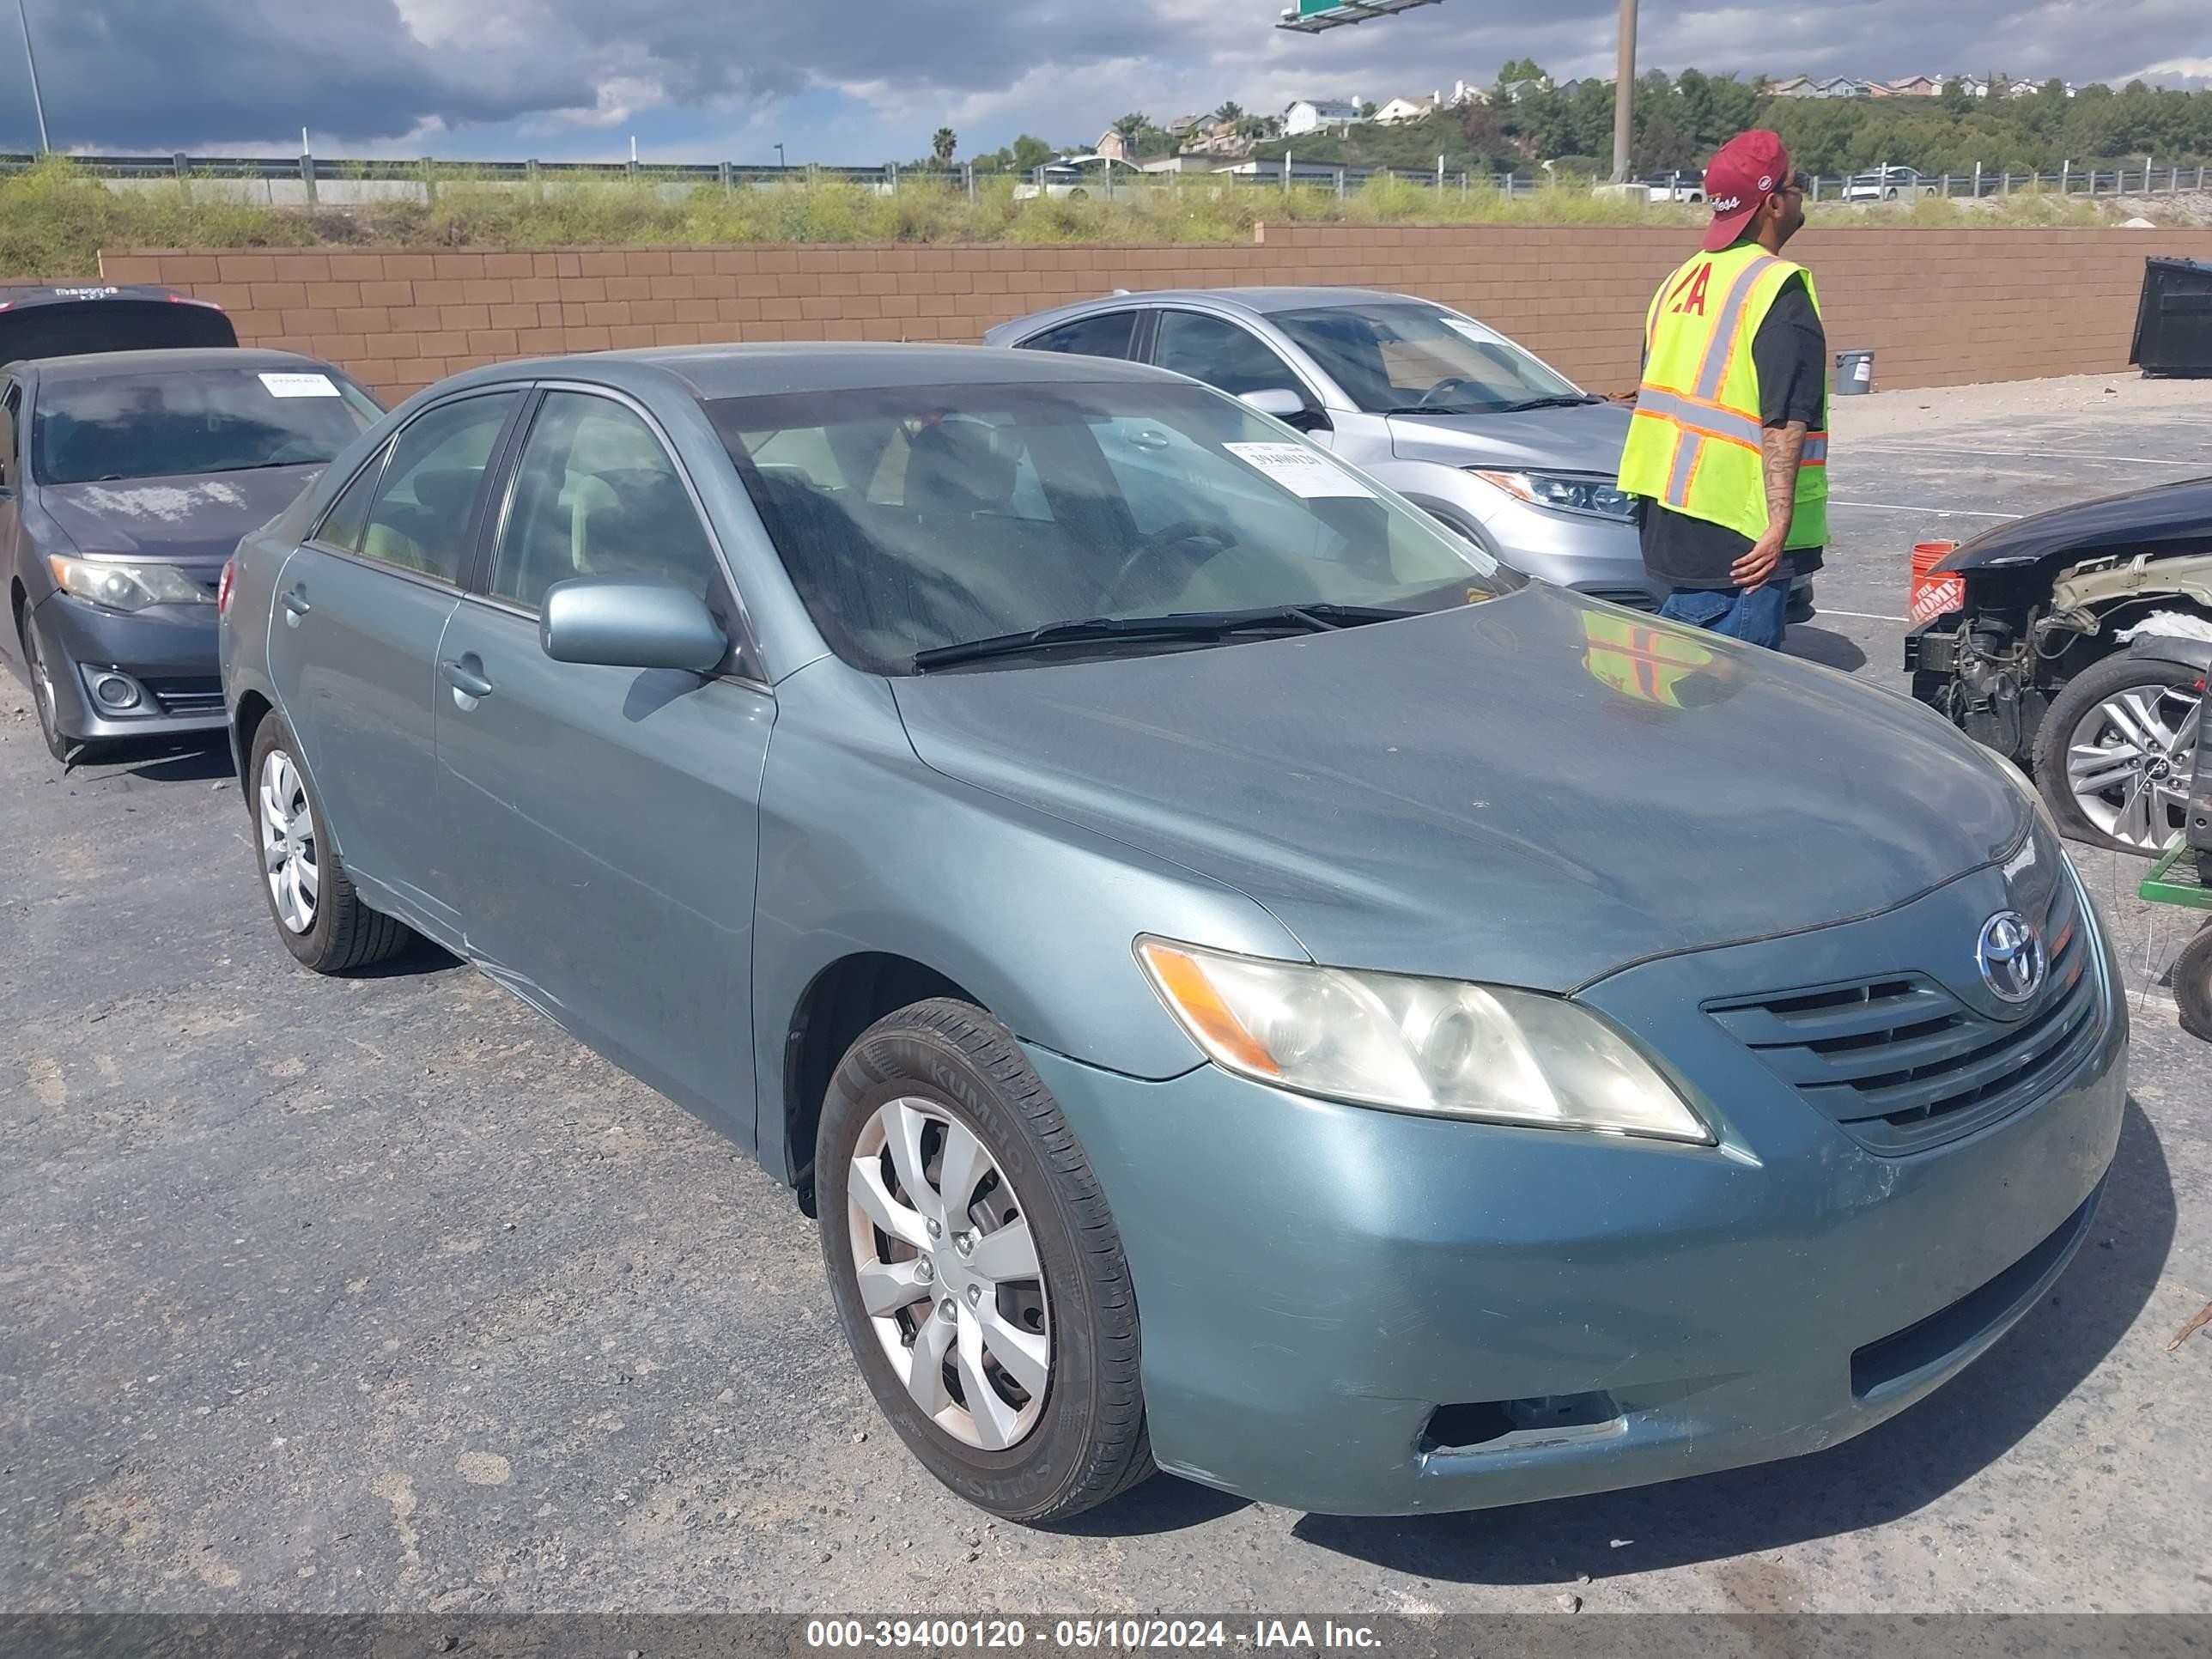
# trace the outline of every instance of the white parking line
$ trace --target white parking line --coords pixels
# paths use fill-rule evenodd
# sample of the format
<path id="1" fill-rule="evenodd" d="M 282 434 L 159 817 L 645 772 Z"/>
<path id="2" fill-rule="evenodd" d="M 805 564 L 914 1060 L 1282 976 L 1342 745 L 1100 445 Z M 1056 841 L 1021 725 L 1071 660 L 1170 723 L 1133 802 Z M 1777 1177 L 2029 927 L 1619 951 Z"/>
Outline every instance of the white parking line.
<path id="1" fill-rule="evenodd" d="M 1972 516 L 2011 520 L 2021 515 L 1969 509 L 1944 509 L 1909 505 L 1848 501 L 1831 497 L 1830 505 L 1847 507 L 1923 514 L 1930 516 Z"/>
<path id="2" fill-rule="evenodd" d="M 2139 456 L 2085 453 L 2070 450 L 2012 450 L 1984 448 L 1914 440 L 1850 440 L 1850 447 L 1852 452 L 1883 448 L 1907 448 L 1917 452 L 1935 452 L 1973 455 L 2151 465 L 2165 467 L 2202 469 L 2209 465 L 2205 459 L 2172 459 Z"/>
<path id="3" fill-rule="evenodd" d="M 1904 623 L 1908 619 L 1902 617 L 1855 612 L 1833 609 L 1822 605 L 1817 607 L 1816 615 L 1838 617 L 1856 619 L 1881 621 L 1887 623 Z"/>

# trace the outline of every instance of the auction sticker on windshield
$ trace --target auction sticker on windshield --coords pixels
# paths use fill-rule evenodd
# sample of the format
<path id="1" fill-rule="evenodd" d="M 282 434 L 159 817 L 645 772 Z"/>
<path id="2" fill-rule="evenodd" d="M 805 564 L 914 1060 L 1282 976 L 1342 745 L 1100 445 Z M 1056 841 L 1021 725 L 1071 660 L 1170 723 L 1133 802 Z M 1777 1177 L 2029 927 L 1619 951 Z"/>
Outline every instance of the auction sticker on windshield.
<path id="1" fill-rule="evenodd" d="M 271 396 L 282 398 L 311 397 L 337 397 L 341 395 L 337 386 L 326 375 L 317 373 L 261 373 L 258 377 Z"/>
<path id="2" fill-rule="evenodd" d="M 1296 495 L 1304 498 L 1372 496 L 1372 492 L 1349 472 L 1321 454 L 1296 444 L 1278 442 L 1231 441 L 1221 446 Z"/>

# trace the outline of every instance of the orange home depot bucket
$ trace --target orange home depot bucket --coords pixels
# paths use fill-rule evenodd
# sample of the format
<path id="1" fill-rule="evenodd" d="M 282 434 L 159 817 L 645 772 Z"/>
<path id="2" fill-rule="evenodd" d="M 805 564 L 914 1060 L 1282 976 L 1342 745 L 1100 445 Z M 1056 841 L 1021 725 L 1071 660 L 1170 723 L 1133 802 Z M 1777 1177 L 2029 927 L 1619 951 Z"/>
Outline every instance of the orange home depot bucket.
<path id="1" fill-rule="evenodd" d="M 1951 539 L 1917 542 L 1912 546 L 1909 614 L 1911 625 L 1921 627 L 1936 617 L 1960 608 L 1964 601 L 1964 577 L 1959 574 L 1933 575 L 1934 568 L 1958 547 Z"/>

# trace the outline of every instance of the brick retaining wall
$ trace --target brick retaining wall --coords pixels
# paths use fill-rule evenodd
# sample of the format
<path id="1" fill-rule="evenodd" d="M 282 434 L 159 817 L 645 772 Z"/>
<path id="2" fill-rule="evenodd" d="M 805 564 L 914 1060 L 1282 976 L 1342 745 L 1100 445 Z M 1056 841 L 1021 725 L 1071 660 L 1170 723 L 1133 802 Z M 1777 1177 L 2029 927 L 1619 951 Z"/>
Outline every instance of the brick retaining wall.
<path id="1" fill-rule="evenodd" d="M 802 246 L 541 251 L 342 250 L 112 252 L 101 256 L 106 281 L 163 283 L 224 304 L 246 341 L 331 359 L 392 398 L 465 368 L 514 356 L 716 341 L 844 338 L 973 341 L 996 321 L 1114 289 L 1258 283 L 1356 283 L 1427 295 L 1483 319 L 1595 390 L 1625 390 L 1636 378 L 1641 312 L 1661 277 L 1692 245 L 1679 228 L 1266 226 L 1251 245 L 1190 246 Z M 1791 248 L 1816 274 L 1833 347 L 1875 349 L 1877 385 L 1895 388 L 2124 370 L 2146 254 L 2212 258 L 2212 231 L 1808 229 Z"/>

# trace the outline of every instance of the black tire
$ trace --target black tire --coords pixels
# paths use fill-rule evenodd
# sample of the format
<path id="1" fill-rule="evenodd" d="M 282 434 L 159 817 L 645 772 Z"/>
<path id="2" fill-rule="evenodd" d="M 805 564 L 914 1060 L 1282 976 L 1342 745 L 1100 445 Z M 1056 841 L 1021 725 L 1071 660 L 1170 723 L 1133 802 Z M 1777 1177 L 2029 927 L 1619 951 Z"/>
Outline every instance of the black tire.
<path id="1" fill-rule="evenodd" d="M 2139 846 L 2108 833 L 2089 819 L 2074 796 L 2067 775 L 2067 753 L 2077 725 L 2098 705 L 2133 686 L 2156 693 L 2195 688 L 2198 673 L 2185 665 L 2123 652 L 2104 658 L 2074 677 L 2053 700 L 2039 728 L 2033 747 L 2033 769 L 2038 785 L 2062 833 L 2070 839 L 2142 855 L 2156 852 L 2156 846 Z"/>
<path id="2" fill-rule="evenodd" d="M 66 766 L 70 757 L 70 739 L 58 730 L 58 714 L 51 688 L 51 671 L 34 617 L 27 605 L 18 619 L 19 642 L 25 666 L 26 678 L 32 694 L 34 710 L 41 734 L 51 757 Z"/>
<path id="3" fill-rule="evenodd" d="M 2171 981 L 2183 1030 L 2199 1039 L 2212 1042 L 2212 922 L 2202 927 L 2173 962 Z"/>
<path id="4" fill-rule="evenodd" d="M 254 829 L 257 881 L 280 939 L 299 963 L 319 973 L 336 975 L 353 971 L 391 958 L 406 947 L 415 936 L 402 922 L 369 908 L 356 895 L 327 832 L 324 814 L 299 758 L 297 743 L 281 717 L 272 713 L 264 717 L 250 744 L 245 787 Z M 313 861 L 319 878 L 311 924 L 303 933 L 288 925 L 278 910 L 276 897 L 260 867 L 264 811 L 261 783 L 270 757 L 281 751 L 298 775 L 313 828 Z"/>
<path id="5" fill-rule="evenodd" d="M 878 1404 L 911 1451 L 951 1490 L 976 1506 L 1010 1521 L 1036 1524 L 1066 1518 L 1108 1500 L 1153 1473 L 1140 1386 L 1138 1312 L 1129 1272 L 1107 1203 L 1072 1128 L 1008 1030 L 968 1003 L 937 1000 L 914 1004 L 875 1023 L 848 1049 L 829 1086 L 816 1141 L 817 1210 L 832 1291 L 845 1334 Z M 1006 1450 L 987 1450 L 958 1440 L 914 1401 L 886 1355 L 860 1297 L 848 1203 L 848 1178 L 860 1135 L 884 1103 L 914 1097 L 975 1133 L 1002 1171 L 1030 1227 L 1050 1310 L 1048 1380 L 1035 1424 Z"/>

